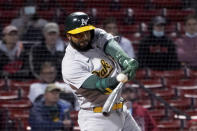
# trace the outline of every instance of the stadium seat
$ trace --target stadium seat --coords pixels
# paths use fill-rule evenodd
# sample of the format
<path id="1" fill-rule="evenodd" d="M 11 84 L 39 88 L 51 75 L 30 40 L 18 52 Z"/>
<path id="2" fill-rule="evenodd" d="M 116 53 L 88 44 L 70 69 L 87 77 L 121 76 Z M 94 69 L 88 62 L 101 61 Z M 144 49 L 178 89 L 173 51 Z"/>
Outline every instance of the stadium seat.
<path id="1" fill-rule="evenodd" d="M 4 88 L 5 84 L 5 80 L 4 79 L 0 79 L 0 89 Z"/>
<path id="2" fill-rule="evenodd" d="M 123 7 L 124 8 L 133 7 L 137 8 L 136 7 L 140 8 L 144 8 L 146 4 L 147 0 L 121 0 Z"/>
<path id="3" fill-rule="evenodd" d="M 167 78 L 166 80 L 165 78 L 165 84 L 170 88 L 172 88 L 183 89 L 181 88 L 186 89 L 188 88 L 189 89 L 195 87 L 197 83 L 197 79 L 173 79 Z"/>
<path id="4" fill-rule="evenodd" d="M 135 79 L 138 79 L 136 80 L 141 79 L 146 79 L 147 77 L 147 70 L 145 69 L 140 69 L 136 71 L 136 74 Z"/>
<path id="5" fill-rule="evenodd" d="M 70 10 L 74 11 L 74 10 L 73 7 L 74 9 L 74 4 L 75 4 L 77 0 L 67 0 L 66 2 L 62 0 L 57 0 L 57 1 L 60 6 L 61 7 L 67 11 L 69 10 L 72 11 Z"/>
<path id="6" fill-rule="evenodd" d="M 184 93 L 189 93 L 197 89 L 196 83 L 197 85 L 197 80 L 195 79 L 178 79 L 180 80 L 176 79 L 178 80 L 174 79 L 175 80 L 171 79 L 165 79 L 164 82 L 166 87 L 169 88 L 173 89 L 175 93 L 175 96 L 178 97 L 183 97 L 184 95 Z"/>
<path id="7" fill-rule="evenodd" d="M 35 0 L 35 2 L 37 6 L 37 11 L 44 10 L 50 10 L 54 9 L 58 6 L 56 1 L 52 0 L 46 0 L 48 1 L 44 0 Z"/>
<path id="8" fill-rule="evenodd" d="M 167 101 L 170 105 L 170 106 L 174 107 L 183 111 L 190 108 L 191 104 L 190 100 L 185 98 L 186 99 L 181 98 L 179 99 L 171 100 L 167 100 Z"/>
<path id="9" fill-rule="evenodd" d="M 166 9 L 165 13 L 164 11 L 164 16 L 169 20 L 172 22 L 183 22 L 185 17 L 191 14 L 194 14 L 196 12 L 193 10 L 186 10 L 172 9 L 173 10 L 169 9 Z"/>
<path id="10" fill-rule="evenodd" d="M 180 0 L 151 0 L 151 3 L 155 6 L 153 7 L 160 8 L 177 8 L 175 9 L 180 8 L 183 6 L 183 2 Z"/>
<path id="11" fill-rule="evenodd" d="M 187 110 L 186 113 L 191 116 L 191 119 L 197 119 L 197 109 L 193 109 L 195 110 Z"/>
<path id="12" fill-rule="evenodd" d="M 145 22 L 149 23 L 152 19 L 154 17 L 160 15 L 162 15 L 162 10 L 160 9 L 151 10 L 139 9 L 135 9 L 134 12 L 134 18 L 136 22 Z"/>
<path id="13" fill-rule="evenodd" d="M 34 80 L 24 81 L 19 81 L 11 80 L 10 83 L 10 89 L 12 90 L 16 90 L 21 91 L 19 93 L 21 94 L 19 94 L 21 98 L 27 98 L 30 88 L 30 85 L 33 83 L 38 82 L 38 80 Z"/>
<path id="14" fill-rule="evenodd" d="M 162 120 L 163 117 L 164 119 L 165 114 L 165 110 L 163 109 L 152 109 L 154 110 L 149 110 L 149 112 L 154 119 L 157 123 Z"/>
<path id="15" fill-rule="evenodd" d="M 188 73 L 190 74 L 188 74 L 190 78 L 197 78 L 197 70 L 188 69 Z"/>
<path id="16" fill-rule="evenodd" d="M 24 4 L 25 0 L 0 0 L 0 8 L 5 10 L 9 10 L 20 9 Z"/>
<path id="17" fill-rule="evenodd" d="M 16 130 L 25 131 L 29 131 L 27 130 L 31 129 L 29 123 L 28 124 L 29 114 L 29 110 L 14 109 L 10 109 L 12 110 L 9 110 L 9 119 L 13 121 L 14 121 L 15 126 Z"/>
<path id="18" fill-rule="evenodd" d="M 184 98 L 186 94 L 191 95 L 192 96 L 197 94 L 197 86 L 187 86 L 189 87 L 184 87 L 176 89 L 179 91 L 177 91 L 179 96 L 183 98 L 183 96 Z"/>
<path id="19" fill-rule="evenodd" d="M 143 79 L 138 81 L 143 85 L 144 85 L 145 88 L 154 89 L 162 88 L 163 87 L 162 80 L 160 78 L 157 78 L 153 79 Z"/>
<path id="20" fill-rule="evenodd" d="M 0 101 L 2 101 L 13 100 L 18 99 L 18 90 L 7 90 L 9 91 L 5 90 L 1 90 L 0 93 Z"/>
<path id="21" fill-rule="evenodd" d="M 174 98 L 175 96 L 174 90 L 166 88 L 167 89 L 159 90 L 154 91 L 155 95 L 161 97 L 165 100 L 169 100 Z"/>
<path id="22" fill-rule="evenodd" d="M 152 108 L 151 101 L 148 99 L 144 100 L 140 99 L 142 100 L 138 100 L 137 103 L 141 105 L 145 108 L 148 109 Z"/>
<path id="23" fill-rule="evenodd" d="M 29 109 L 32 105 L 32 104 L 29 100 L 25 99 L 21 99 L 23 100 L 16 100 L 2 101 L 0 104 L 0 108 L 15 109 Z"/>
<path id="24" fill-rule="evenodd" d="M 149 70 L 149 77 L 152 78 L 156 78 L 160 77 L 161 78 L 165 78 L 178 79 L 185 78 L 185 74 L 184 70 L 180 69 L 181 70 L 171 70 L 167 71 L 169 70 L 163 71 L 153 70 Z"/>
<path id="25" fill-rule="evenodd" d="M 176 32 L 176 25 L 177 24 L 173 23 L 169 25 L 166 25 L 165 28 L 165 32 L 168 34 L 174 32 Z"/>
<path id="26" fill-rule="evenodd" d="M 54 18 L 55 10 L 47 10 L 45 11 L 37 11 L 37 12 L 40 17 L 50 21 L 52 21 L 53 16 Z"/>
<path id="27" fill-rule="evenodd" d="M 158 126 L 157 126 L 159 130 L 160 131 L 179 131 L 181 128 L 181 124 L 180 120 L 167 120 L 169 121 L 165 121 L 158 123 Z"/>
<path id="28" fill-rule="evenodd" d="M 119 27 L 119 31 L 122 35 L 127 34 L 133 33 L 140 32 L 140 28 L 139 24 L 134 24 L 136 25 L 127 25 L 121 26 Z"/>
<path id="29" fill-rule="evenodd" d="M 176 97 L 175 96 L 174 90 L 166 88 L 162 89 L 160 89 L 154 90 L 156 89 L 152 90 L 154 89 L 150 90 L 157 96 L 160 97 L 165 100 L 170 100 Z M 144 100 L 151 98 L 150 97 L 148 93 L 144 92 L 140 92 L 140 98 Z"/>
<path id="30" fill-rule="evenodd" d="M 36 82 L 40 82 L 37 80 L 31 79 L 33 80 L 23 81 L 19 81 L 11 80 L 10 82 L 10 86 L 15 88 L 22 87 L 22 88 L 25 87 L 23 88 L 30 87 L 31 84 Z"/>
<path id="31" fill-rule="evenodd" d="M 87 8 L 109 8 L 109 3 L 112 1 L 108 0 L 94 0 L 94 2 L 91 0 L 84 0 L 85 4 L 86 4 Z"/>
<path id="32" fill-rule="evenodd" d="M 19 10 L 0 10 L 0 18 L 3 25 L 4 26 L 5 26 L 9 24 L 10 24 L 11 20 L 18 16 Z"/>
<path id="33" fill-rule="evenodd" d="M 190 109 L 196 109 L 197 105 L 197 92 L 194 91 L 193 93 L 186 93 L 185 92 L 184 97 L 190 99 Z M 197 115 L 197 114 L 196 113 L 196 115 Z"/>

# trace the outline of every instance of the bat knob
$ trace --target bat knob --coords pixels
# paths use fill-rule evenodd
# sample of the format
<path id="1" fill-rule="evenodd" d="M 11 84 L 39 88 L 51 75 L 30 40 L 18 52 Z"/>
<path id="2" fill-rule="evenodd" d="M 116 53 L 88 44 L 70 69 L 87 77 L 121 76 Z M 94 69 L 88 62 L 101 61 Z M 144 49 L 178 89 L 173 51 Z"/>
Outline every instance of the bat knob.
<path id="1" fill-rule="evenodd" d="M 103 115 L 106 117 L 110 116 L 110 113 L 104 112 L 103 111 Z"/>

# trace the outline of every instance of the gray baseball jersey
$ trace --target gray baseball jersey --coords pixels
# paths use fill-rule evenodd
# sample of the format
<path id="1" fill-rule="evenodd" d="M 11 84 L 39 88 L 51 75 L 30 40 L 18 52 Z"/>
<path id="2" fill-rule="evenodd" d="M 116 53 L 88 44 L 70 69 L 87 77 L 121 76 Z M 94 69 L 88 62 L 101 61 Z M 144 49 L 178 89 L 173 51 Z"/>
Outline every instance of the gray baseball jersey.
<path id="1" fill-rule="evenodd" d="M 66 50 L 66 52 L 62 62 L 62 71 L 63 79 L 66 83 L 75 88 L 75 92 L 78 97 L 79 103 L 81 108 L 86 108 L 98 106 L 103 106 L 108 96 L 109 95 L 105 95 L 100 92 L 96 90 L 89 90 L 82 88 L 80 88 L 81 86 L 87 78 L 94 74 L 100 77 L 100 78 L 113 77 L 117 75 L 121 71 L 118 65 L 111 57 L 106 55 L 103 50 L 106 42 L 111 39 L 114 38 L 111 34 L 106 33 L 104 30 L 97 28 L 93 31 L 95 31 L 94 37 L 91 44 L 92 45 L 92 49 L 91 49 L 86 52 L 79 52 L 75 49 L 69 44 Z"/>

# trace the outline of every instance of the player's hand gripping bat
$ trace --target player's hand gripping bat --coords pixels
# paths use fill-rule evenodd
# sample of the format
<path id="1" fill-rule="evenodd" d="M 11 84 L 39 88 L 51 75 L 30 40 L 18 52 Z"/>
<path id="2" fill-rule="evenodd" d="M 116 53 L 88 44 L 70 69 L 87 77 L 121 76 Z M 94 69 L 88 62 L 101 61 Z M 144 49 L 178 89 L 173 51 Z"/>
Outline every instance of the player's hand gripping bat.
<path id="1" fill-rule="evenodd" d="M 117 101 L 118 97 L 119 98 L 118 96 L 120 96 L 121 91 L 124 84 L 124 83 L 128 81 L 128 79 L 127 75 L 126 75 L 122 73 L 118 74 L 116 78 L 119 82 L 119 83 L 116 88 L 112 91 L 105 103 L 103 107 L 103 108 L 102 112 L 104 116 L 109 116 L 112 109 L 114 105 Z"/>

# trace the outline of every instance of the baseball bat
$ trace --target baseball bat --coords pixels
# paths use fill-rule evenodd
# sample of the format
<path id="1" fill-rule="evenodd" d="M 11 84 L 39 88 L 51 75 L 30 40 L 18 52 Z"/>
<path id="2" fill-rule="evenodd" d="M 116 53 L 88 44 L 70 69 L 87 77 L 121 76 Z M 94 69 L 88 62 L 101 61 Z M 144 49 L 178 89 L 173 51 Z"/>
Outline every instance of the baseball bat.
<path id="1" fill-rule="evenodd" d="M 120 93 L 124 83 L 123 82 L 119 82 L 119 84 L 117 86 L 111 93 L 107 99 L 104 105 L 102 110 L 102 114 L 105 116 L 109 116 L 112 109 L 112 108 L 116 102 L 118 97 L 119 95 L 120 97 Z"/>

